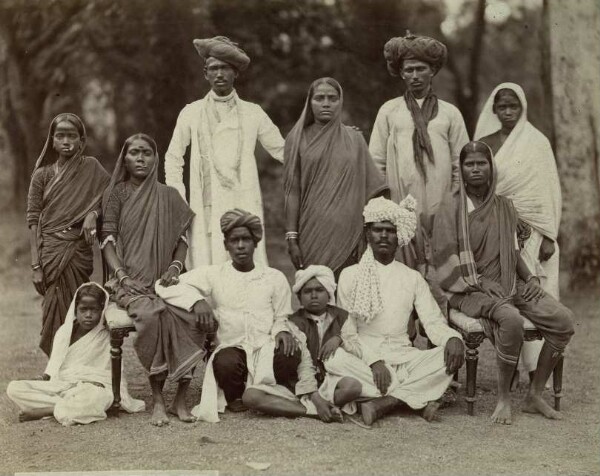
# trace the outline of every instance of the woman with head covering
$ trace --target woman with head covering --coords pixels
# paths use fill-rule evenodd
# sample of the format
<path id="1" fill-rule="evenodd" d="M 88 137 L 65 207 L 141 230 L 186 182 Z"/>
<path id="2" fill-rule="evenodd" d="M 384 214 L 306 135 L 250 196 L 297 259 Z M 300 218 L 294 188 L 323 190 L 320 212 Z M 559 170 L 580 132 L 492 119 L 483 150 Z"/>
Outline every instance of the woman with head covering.
<path id="1" fill-rule="evenodd" d="M 433 250 L 438 282 L 449 298 L 449 306 L 479 320 L 496 348 L 498 368 L 498 404 L 491 418 L 495 423 L 512 424 L 509 389 L 523 340 L 523 317 L 527 318 L 538 328 L 545 340 L 523 411 L 542 414 L 551 419 L 560 419 L 560 414 L 552 409 L 541 397 L 545 383 L 573 334 L 573 316 L 570 310 L 542 290 L 537 279 L 519 253 L 517 238 L 517 211 L 508 198 L 496 194 L 497 175 L 490 148 L 485 143 L 476 141 L 467 144 L 461 151 L 460 160 L 461 172 L 459 189 L 448 195 L 435 218 L 433 238 Z"/>
<path id="2" fill-rule="evenodd" d="M 107 418 L 106 410 L 112 405 L 110 339 L 104 317 L 105 311 L 108 304 L 108 294 L 100 285 L 91 282 L 82 285 L 78 288 L 71 303 L 64 323 L 55 334 L 51 355 L 44 374 L 39 379 L 12 381 L 7 388 L 7 396 L 20 407 L 19 421 L 27 421 L 52 416 L 62 425 L 85 424 Z M 123 408 L 129 412 L 138 412 L 144 410 L 144 402 L 132 399 L 127 391 L 126 383 L 122 380 L 121 391 Z"/>
<path id="3" fill-rule="evenodd" d="M 148 372 L 154 401 L 152 424 L 160 426 L 169 422 L 162 393 L 166 378 L 178 382 L 177 394 L 169 411 L 183 421 L 190 422 L 194 420 L 186 406 L 185 398 L 194 367 L 202 360 L 204 335 L 197 331 L 194 314 L 169 306 L 155 294 L 154 287 L 157 280 L 166 286 L 176 284 L 186 256 L 187 246 L 184 235 L 194 217 L 193 213 L 175 189 L 159 183 L 157 179 L 158 155 L 155 140 L 144 134 L 136 134 L 126 140 L 118 159 L 109 185 L 103 197 L 103 223 L 101 235 L 104 258 L 113 276 L 106 286 L 111 290 L 111 305 L 107 312 L 124 312 L 117 308 L 125 309 L 134 322 L 137 333 L 134 347 L 141 362 Z"/>
<path id="4" fill-rule="evenodd" d="M 95 158 L 83 155 L 87 138 L 84 124 L 78 116 L 68 113 L 58 114 L 52 121 L 44 147 L 35 165 L 29 189 L 27 209 L 27 220 L 30 230 L 33 282 L 37 292 L 43 296 L 43 320 L 40 347 L 49 357 L 51 351 L 54 334 L 63 323 L 69 305 L 77 288 L 83 283 L 88 281 L 93 269 L 92 245 L 96 234 L 96 223 L 99 213 L 102 194 L 109 180 L 108 174 Z"/>
<path id="5" fill-rule="evenodd" d="M 362 218 L 360 212 L 368 199 L 380 193 L 386 188 L 382 177 L 375 167 L 362 134 L 342 123 L 343 97 L 342 87 L 333 78 L 320 78 L 311 84 L 302 114 L 286 140 L 284 152 L 284 181 L 288 250 L 296 270 L 312 264 L 328 266 L 337 275 L 345 267 L 357 262 L 362 252 Z"/>
<path id="6" fill-rule="evenodd" d="M 561 216 L 561 192 L 555 157 L 548 139 L 528 121 L 527 110 L 527 102 L 523 89 L 515 83 L 502 83 L 493 90 L 480 115 L 474 137 L 489 145 L 494 153 L 498 176 L 496 188 L 496 193 L 511 199 L 521 220 L 527 224 L 531 233 L 524 243 L 521 255 L 529 268 L 540 279 L 542 288 L 554 298 L 559 300 L 559 250 L 557 239 Z M 522 357 L 524 366 L 531 376 L 537 365 L 537 358 L 541 349 L 541 341 L 524 342 Z"/>
<path id="7" fill-rule="evenodd" d="M 404 95 L 386 102 L 379 110 L 372 133 L 369 146 L 374 161 L 385 177 L 389 186 L 392 200 L 398 203 L 410 193 L 416 200 L 418 224 L 415 238 L 411 244 L 399 249 L 397 258 L 412 268 L 426 275 L 426 264 L 429 260 L 429 244 L 433 218 L 452 182 L 456 181 L 459 151 L 469 140 L 462 115 L 456 107 L 437 98 L 433 90 L 432 80 L 446 62 L 447 48 L 440 42 L 431 38 L 408 34 L 404 37 L 391 38 L 385 45 L 384 53 L 389 73 L 393 76 L 400 76 L 406 88 Z"/>

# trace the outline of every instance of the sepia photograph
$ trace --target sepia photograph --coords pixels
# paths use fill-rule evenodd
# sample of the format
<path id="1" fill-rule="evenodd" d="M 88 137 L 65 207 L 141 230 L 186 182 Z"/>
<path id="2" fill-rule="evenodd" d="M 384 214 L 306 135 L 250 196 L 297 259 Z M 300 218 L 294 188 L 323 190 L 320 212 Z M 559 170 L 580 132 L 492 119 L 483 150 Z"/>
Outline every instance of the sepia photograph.
<path id="1" fill-rule="evenodd" d="M 108 476 L 345 475 L 535 476 L 600 474 L 600 0 L 0 0 L 0 475 Z"/>

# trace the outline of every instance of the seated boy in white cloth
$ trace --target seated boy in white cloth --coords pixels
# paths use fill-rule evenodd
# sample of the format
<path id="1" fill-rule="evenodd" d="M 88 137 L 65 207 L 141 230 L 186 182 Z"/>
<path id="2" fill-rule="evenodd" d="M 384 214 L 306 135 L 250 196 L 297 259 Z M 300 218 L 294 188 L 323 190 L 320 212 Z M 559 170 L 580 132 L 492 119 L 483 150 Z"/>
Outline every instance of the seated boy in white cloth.
<path id="1" fill-rule="evenodd" d="M 52 416 L 62 425 L 85 424 L 107 418 L 106 411 L 112 404 L 110 342 L 109 333 L 105 326 L 104 313 L 108 300 L 108 295 L 102 287 L 95 283 L 86 283 L 78 288 L 69 309 L 64 323 L 55 334 L 51 355 L 44 374 L 35 380 L 26 380 L 12 381 L 7 388 L 8 397 L 20 408 L 19 421 L 27 421 Z M 143 411 L 145 407 L 144 401 L 131 399 L 124 382 L 121 389 L 122 407 L 129 412 Z"/>
<path id="2" fill-rule="evenodd" d="M 349 311 L 349 316 L 342 329 L 343 348 L 337 350 L 331 358 L 325 361 L 326 377 L 319 391 L 324 398 L 351 414 L 357 410 L 339 389 L 340 383 L 350 378 L 361 388 L 360 397 L 374 399 L 359 404 L 363 420 L 367 426 L 394 408 L 401 400 L 413 409 L 425 409 L 422 414 L 428 421 L 432 420 L 439 405 L 436 401 L 441 398 L 451 381 L 453 373 L 462 366 L 464 347 L 459 334 L 448 326 L 422 275 L 394 259 L 398 246 L 408 244 L 416 232 L 415 200 L 409 195 L 399 205 L 382 197 L 370 200 L 364 210 L 368 246 L 360 262 L 343 270 L 338 283 L 338 306 Z M 431 342 L 439 347 L 422 351 L 412 346 L 408 333 L 409 318 L 415 308 Z"/>
<path id="3" fill-rule="evenodd" d="M 290 288 L 284 275 L 276 269 L 255 264 L 253 257 L 258 243 L 262 237 L 262 225 L 258 217 L 243 210 L 236 209 L 226 212 L 220 219 L 221 230 L 225 237 L 224 244 L 232 260 L 222 264 L 200 267 L 180 276 L 180 284 L 168 287 L 156 285 L 156 293 L 171 305 L 193 311 L 198 317 L 198 324 L 207 333 L 216 330 L 216 348 L 208 362 L 202 386 L 201 403 L 192 409 L 192 414 L 200 420 L 219 422 L 218 412 L 223 412 L 226 404 L 230 411 L 246 411 L 242 396 L 247 387 L 253 386 L 271 394 L 292 400 L 299 396 L 311 393 L 317 388 L 313 370 L 308 358 L 309 368 L 302 367 L 302 349 L 292 332 L 300 333 L 288 323 L 288 316 L 292 313 Z"/>

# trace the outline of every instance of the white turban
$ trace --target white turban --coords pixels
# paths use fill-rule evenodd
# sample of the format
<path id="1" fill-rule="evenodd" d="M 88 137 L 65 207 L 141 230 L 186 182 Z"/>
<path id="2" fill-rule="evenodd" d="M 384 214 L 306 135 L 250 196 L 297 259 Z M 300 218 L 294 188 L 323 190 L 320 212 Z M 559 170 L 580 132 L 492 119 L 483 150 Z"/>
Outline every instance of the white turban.
<path id="1" fill-rule="evenodd" d="M 329 295 L 329 305 L 335 305 L 335 296 L 336 284 L 333 272 L 329 267 L 321 265 L 311 265 L 304 269 L 298 270 L 295 275 L 295 282 L 292 289 L 295 294 L 299 293 L 306 283 L 313 278 L 316 278 L 327 291 Z"/>
<path id="2" fill-rule="evenodd" d="M 399 246 L 404 246 L 408 244 L 415 235 L 417 220 L 415 212 L 416 205 L 416 201 L 410 194 L 398 204 L 383 197 L 378 197 L 370 200 L 364 208 L 363 214 L 366 224 L 371 223 L 388 221 L 396 226 Z"/>

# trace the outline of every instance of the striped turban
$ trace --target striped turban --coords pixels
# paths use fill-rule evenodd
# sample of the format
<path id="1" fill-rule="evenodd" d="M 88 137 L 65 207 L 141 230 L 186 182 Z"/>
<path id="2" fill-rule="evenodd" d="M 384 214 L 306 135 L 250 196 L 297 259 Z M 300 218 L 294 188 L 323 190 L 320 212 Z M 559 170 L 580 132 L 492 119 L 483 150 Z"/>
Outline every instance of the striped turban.
<path id="1" fill-rule="evenodd" d="M 235 43 L 228 38 L 223 36 L 219 36 L 209 39 L 194 39 L 193 43 L 198 53 L 205 61 L 210 57 L 223 61 L 231 65 L 239 71 L 245 71 L 250 63 L 250 59 L 244 51 Z"/>
<path id="2" fill-rule="evenodd" d="M 238 208 L 227 211 L 221 218 L 220 221 L 220 227 L 222 232 L 225 237 L 234 229 L 240 227 L 246 227 L 250 232 L 254 239 L 255 243 L 259 243 L 263 235 L 262 223 L 259 217 L 239 208 Z"/>

